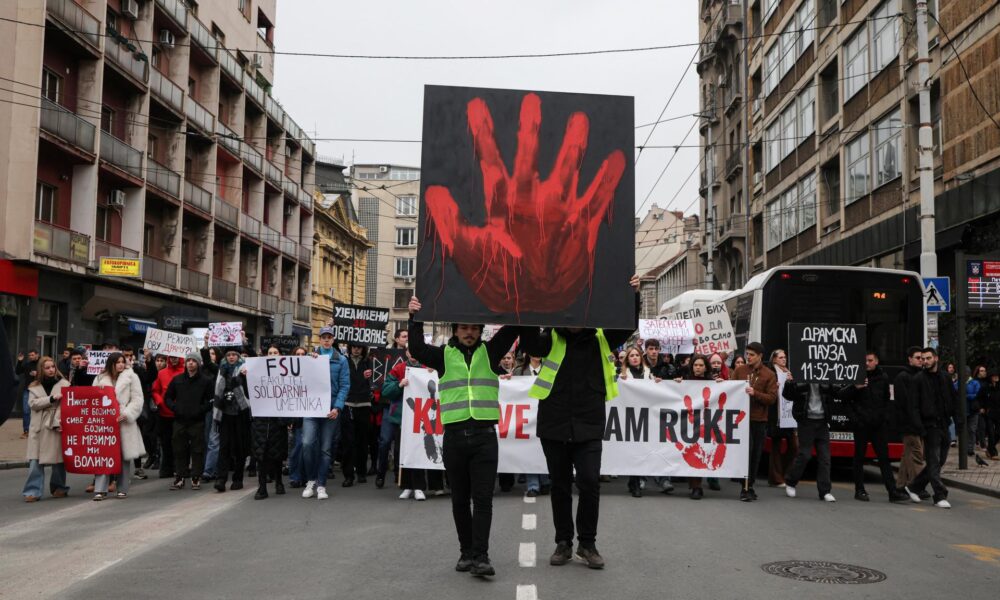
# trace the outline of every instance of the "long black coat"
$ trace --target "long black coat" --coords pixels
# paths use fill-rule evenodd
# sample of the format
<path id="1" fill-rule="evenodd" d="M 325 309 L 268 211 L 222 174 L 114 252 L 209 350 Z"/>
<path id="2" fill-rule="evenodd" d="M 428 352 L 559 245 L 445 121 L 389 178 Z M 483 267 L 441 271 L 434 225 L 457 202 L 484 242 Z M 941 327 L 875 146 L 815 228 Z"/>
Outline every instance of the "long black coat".
<path id="1" fill-rule="evenodd" d="M 281 461 L 286 458 L 288 449 L 287 428 L 290 420 L 278 417 L 254 417 L 251 428 L 252 446 L 252 455 L 260 463 L 271 461 Z"/>

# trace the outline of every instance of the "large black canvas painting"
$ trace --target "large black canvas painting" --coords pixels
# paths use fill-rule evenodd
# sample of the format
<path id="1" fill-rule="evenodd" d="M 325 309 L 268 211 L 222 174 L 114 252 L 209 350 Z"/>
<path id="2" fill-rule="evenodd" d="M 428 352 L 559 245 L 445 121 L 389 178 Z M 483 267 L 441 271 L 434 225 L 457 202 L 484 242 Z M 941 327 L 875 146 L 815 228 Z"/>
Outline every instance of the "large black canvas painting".
<path id="1" fill-rule="evenodd" d="M 632 97 L 457 87 L 425 86 L 421 174 L 421 193 L 416 290 L 423 307 L 416 318 L 429 321 L 599 327 L 630 329 L 634 327 L 634 295 L 628 283 L 634 268 L 634 114 Z"/>

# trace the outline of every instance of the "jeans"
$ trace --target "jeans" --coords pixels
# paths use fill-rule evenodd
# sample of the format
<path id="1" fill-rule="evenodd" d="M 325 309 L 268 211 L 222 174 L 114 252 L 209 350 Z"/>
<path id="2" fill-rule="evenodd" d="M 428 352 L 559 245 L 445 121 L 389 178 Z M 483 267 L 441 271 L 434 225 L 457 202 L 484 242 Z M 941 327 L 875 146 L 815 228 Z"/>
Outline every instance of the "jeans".
<path id="1" fill-rule="evenodd" d="M 340 434 L 341 420 L 339 414 L 337 419 L 319 418 L 303 418 L 302 439 L 302 449 L 304 468 L 304 476 L 306 481 L 314 481 L 316 485 L 325 487 L 329 470 Z"/>
<path id="2" fill-rule="evenodd" d="M 24 432 L 28 432 L 30 427 L 31 413 L 29 402 L 30 392 L 26 389 L 25 389 L 22 396 L 22 423 Z"/>
<path id="3" fill-rule="evenodd" d="M 205 438 L 207 442 L 206 447 L 204 473 L 204 477 L 215 477 L 218 463 L 220 445 L 220 437 L 219 426 L 213 419 L 213 411 L 209 411 L 206 415 L 205 420 Z"/>
<path id="4" fill-rule="evenodd" d="M 871 444 L 876 455 L 884 486 L 891 495 L 895 488 L 895 481 L 891 468 L 888 453 L 888 425 L 884 425 L 868 428 L 860 428 L 854 431 L 854 455 L 852 465 L 856 492 L 864 490 L 864 463 L 868 444 Z"/>
<path id="5" fill-rule="evenodd" d="M 204 472 L 205 450 L 206 449 L 204 424 L 198 421 L 189 422 L 173 419 L 173 437 L 172 442 L 174 454 L 174 464 L 177 478 L 199 477 Z"/>
<path id="6" fill-rule="evenodd" d="M 379 434 L 378 457 L 376 468 L 377 475 L 384 478 L 388 470 L 388 461 L 390 449 L 394 447 L 393 443 L 399 436 L 400 425 L 392 423 L 389 419 L 389 407 L 386 407 L 383 412 L 383 416 Z M 395 460 L 393 464 L 398 465 L 398 442 L 395 446 L 394 456 Z"/>
<path id="7" fill-rule="evenodd" d="M 760 464 L 767 432 L 767 422 L 763 421 L 751 421 L 750 426 L 750 447 L 748 477 L 748 489 L 753 489 Z"/>
<path id="8" fill-rule="evenodd" d="M 365 477 L 367 473 L 368 443 L 371 415 L 371 407 L 344 407 L 344 421 L 341 426 L 342 444 L 343 451 L 342 468 L 345 478 L 350 480 L 355 478 L 355 473 L 360 477 Z"/>
<path id="9" fill-rule="evenodd" d="M 829 427 L 824 419 L 806 419 L 798 421 L 799 450 L 785 478 L 786 486 L 796 487 L 811 457 L 813 446 L 815 446 L 817 462 L 816 484 L 820 498 L 832 491 L 831 477 L 831 464 Z"/>
<path id="10" fill-rule="evenodd" d="M 30 459 L 29 466 L 28 476 L 21 494 L 26 497 L 31 496 L 42 498 L 42 491 L 44 483 L 44 468 L 48 466 L 51 470 L 49 485 L 50 492 L 54 492 L 58 490 L 69 491 L 70 488 L 66 485 L 66 473 L 64 465 L 60 463 L 52 465 L 40 465 L 38 459 Z"/>
<path id="11" fill-rule="evenodd" d="M 909 487 L 914 492 L 918 493 L 925 490 L 929 483 L 934 491 L 933 498 L 934 502 L 947 498 L 948 492 L 940 478 L 940 471 L 950 444 L 942 429 L 932 426 L 927 428 L 926 432 L 923 438 L 926 465 L 924 469 L 913 481 Z"/>
<path id="12" fill-rule="evenodd" d="M 980 440 L 978 433 L 980 418 L 980 413 L 976 411 L 967 415 L 967 443 L 966 450 L 968 454 L 973 454 L 976 444 Z"/>
<path id="13" fill-rule="evenodd" d="M 542 486 L 550 486 L 550 479 L 548 474 L 528 474 L 526 477 L 526 487 L 528 491 L 540 492 Z"/>
<path id="14" fill-rule="evenodd" d="M 122 470 L 115 475 L 117 479 L 116 488 L 118 493 L 127 493 L 129 489 L 131 476 L 132 466 L 131 461 L 122 460 L 121 464 Z M 109 485 L 112 475 L 97 475 L 95 478 L 95 492 L 100 493 L 107 493 Z"/>
<path id="15" fill-rule="evenodd" d="M 302 440 L 302 434 L 303 428 L 300 426 L 292 428 L 292 448 L 289 454 L 288 461 L 289 477 L 291 481 L 301 483 L 303 479 Z"/>
<path id="16" fill-rule="evenodd" d="M 495 427 L 482 426 L 468 429 L 445 429 L 443 443 L 443 461 L 452 488 L 452 511 L 463 557 L 488 557 L 490 531 L 491 527 L 494 484 L 497 475 L 498 457 L 498 442 Z"/>
<path id="17" fill-rule="evenodd" d="M 576 533 L 580 546 L 591 547 L 595 545 L 599 515 L 600 495 L 600 474 L 602 451 L 602 443 L 600 439 L 581 442 L 565 442 L 541 439 L 542 446 L 551 478 L 551 503 L 556 534 L 554 541 L 572 543 L 574 532 L 574 523 L 572 511 L 572 488 L 575 468 L 575 481 L 579 496 L 576 518 Z"/>

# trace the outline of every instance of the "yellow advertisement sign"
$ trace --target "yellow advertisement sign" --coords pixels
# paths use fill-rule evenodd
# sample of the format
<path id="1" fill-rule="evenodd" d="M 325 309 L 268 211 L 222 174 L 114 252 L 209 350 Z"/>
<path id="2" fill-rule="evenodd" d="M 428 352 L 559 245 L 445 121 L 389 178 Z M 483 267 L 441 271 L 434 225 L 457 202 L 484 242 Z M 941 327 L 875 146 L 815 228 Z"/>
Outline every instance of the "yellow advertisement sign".
<path id="1" fill-rule="evenodd" d="M 101 257 L 99 271 L 100 275 L 119 277 L 141 277 L 141 259 L 121 258 Z"/>

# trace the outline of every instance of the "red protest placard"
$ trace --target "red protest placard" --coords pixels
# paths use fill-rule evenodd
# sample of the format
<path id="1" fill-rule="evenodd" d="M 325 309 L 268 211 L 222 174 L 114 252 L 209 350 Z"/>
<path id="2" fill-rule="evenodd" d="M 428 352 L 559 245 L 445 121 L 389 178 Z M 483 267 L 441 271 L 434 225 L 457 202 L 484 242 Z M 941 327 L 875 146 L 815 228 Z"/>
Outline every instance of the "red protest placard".
<path id="1" fill-rule="evenodd" d="M 120 429 L 118 421 L 119 405 L 112 387 L 81 387 L 64 388 L 60 409 L 62 441 L 65 468 L 68 472 L 86 474 L 118 474 L 121 470 Z"/>

